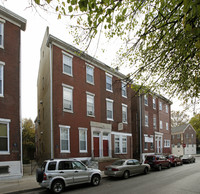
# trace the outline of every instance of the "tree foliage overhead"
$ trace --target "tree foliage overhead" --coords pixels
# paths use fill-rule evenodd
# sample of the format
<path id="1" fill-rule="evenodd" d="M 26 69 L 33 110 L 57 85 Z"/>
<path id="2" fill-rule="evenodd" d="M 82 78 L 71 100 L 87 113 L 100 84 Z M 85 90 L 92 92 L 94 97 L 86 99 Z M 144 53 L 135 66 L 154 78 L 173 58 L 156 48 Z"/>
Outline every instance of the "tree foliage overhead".
<path id="1" fill-rule="evenodd" d="M 193 127 L 195 129 L 197 137 L 197 138 L 200 142 L 200 114 L 196 114 L 195 116 L 191 118 L 190 123 Z"/>
<path id="2" fill-rule="evenodd" d="M 187 124 L 189 121 L 189 116 L 183 111 L 172 111 L 171 114 L 171 124 L 172 128 L 175 127 L 182 126 L 180 125 Z"/>
<path id="3" fill-rule="evenodd" d="M 198 99 L 200 92 L 200 38 L 200 0 L 112 0 L 55 0 L 56 4 L 55 9 L 58 14 L 58 18 L 65 16 L 69 16 L 76 19 L 77 24 L 72 27 L 74 37 L 77 43 L 84 41 L 89 45 L 91 40 L 101 31 L 106 34 L 107 39 L 116 36 L 120 37 L 124 43 L 120 50 L 120 57 L 119 66 L 126 62 L 135 70 L 129 75 L 137 84 L 137 80 L 141 80 L 144 85 L 148 85 L 154 89 L 159 89 L 160 87 L 171 94 L 187 99 L 197 97 Z M 45 2 L 50 5 L 52 0 L 34 0 L 37 4 L 41 5 Z"/>

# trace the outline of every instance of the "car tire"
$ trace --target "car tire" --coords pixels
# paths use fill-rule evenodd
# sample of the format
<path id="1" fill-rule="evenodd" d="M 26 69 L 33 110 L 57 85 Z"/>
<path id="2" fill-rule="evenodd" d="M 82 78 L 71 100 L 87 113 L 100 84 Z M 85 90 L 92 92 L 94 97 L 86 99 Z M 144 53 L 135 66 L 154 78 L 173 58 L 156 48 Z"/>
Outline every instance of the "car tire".
<path id="1" fill-rule="evenodd" d="M 62 192 L 64 188 L 64 184 L 63 181 L 59 180 L 56 180 L 52 183 L 51 190 L 53 193 L 61 193 Z"/>
<path id="2" fill-rule="evenodd" d="M 178 166 L 177 165 L 176 161 L 174 164 L 174 167 Z"/>
<path id="3" fill-rule="evenodd" d="M 195 163 L 195 160 L 193 160 L 193 163 Z"/>
<path id="4" fill-rule="evenodd" d="M 91 184 L 94 186 L 98 186 L 100 183 L 100 176 L 98 175 L 93 175 L 91 180 Z"/>
<path id="5" fill-rule="evenodd" d="M 160 164 L 158 167 L 158 171 L 161 171 L 162 170 L 162 166 Z"/>
<path id="6" fill-rule="evenodd" d="M 171 164 L 169 162 L 167 167 L 168 169 L 171 168 Z"/>
<path id="7" fill-rule="evenodd" d="M 125 171 L 123 175 L 123 177 L 124 179 L 128 179 L 130 175 L 129 171 Z"/>
<path id="8" fill-rule="evenodd" d="M 149 171 L 148 167 L 145 167 L 144 172 L 144 174 L 148 174 Z"/>
<path id="9" fill-rule="evenodd" d="M 40 183 L 41 182 L 43 181 L 43 172 L 41 168 L 37 168 L 36 171 L 36 181 Z"/>

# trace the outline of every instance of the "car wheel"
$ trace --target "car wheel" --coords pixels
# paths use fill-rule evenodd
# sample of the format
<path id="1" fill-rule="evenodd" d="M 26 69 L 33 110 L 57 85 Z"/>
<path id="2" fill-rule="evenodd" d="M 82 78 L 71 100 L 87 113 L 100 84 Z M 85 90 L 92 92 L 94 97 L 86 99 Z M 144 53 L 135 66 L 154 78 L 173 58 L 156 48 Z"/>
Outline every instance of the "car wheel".
<path id="1" fill-rule="evenodd" d="M 169 169 L 171 166 L 170 162 L 167 167 Z"/>
<path id="2" fill-rule="evenodd" d="M 195 163 L 195 160 L 192 162 Z"/>
<path id="3" fill-rule="evenodd" d="M 144 173 L 144 174 L 148 174 L 149 169 L 146 167 L 145 166 Z"/>
<path id="4" fill-rule="evenodd" d="M 176 161 L 174 164 L 174 167 L 178 166 L 177 165 Z"/>
<path id="5" fill-rule="evenodd" d="M 52 185 L 51 189 L 53 192 L 54 193 L 61 193 L 64 188 L 64 186 L 63 181 L 59 180 L 55 180 Z"/>
<path id="6" fill-rule="evenodd" d="M 91 180 L 91 184 L 94 186 L 98 186 L 100 183 L 100 176 L 98 175 L 93 175 Z"/>
<path id="7" fill-rule="evenodd" d="M 160 164 L 158 167 L 158 171 L 161 171 L 162 170 L 162 166 Z"/>
<path id="8" fill-rule="evenodd" d="M 128 179 L 129 177 L 129 171 L 125 171 L 123 175 L 123 177 L 124 179 Z"/>

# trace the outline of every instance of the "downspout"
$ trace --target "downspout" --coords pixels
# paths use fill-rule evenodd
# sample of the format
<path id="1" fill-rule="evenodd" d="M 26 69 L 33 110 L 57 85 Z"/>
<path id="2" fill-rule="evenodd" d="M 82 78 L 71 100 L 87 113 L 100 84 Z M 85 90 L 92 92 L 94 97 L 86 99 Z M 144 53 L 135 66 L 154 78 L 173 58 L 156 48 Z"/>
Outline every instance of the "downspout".
<path id="1" fill-rule="evenodd" d="M 52 92 L 53 94 L 52 89 L 52 44 L 50 44 L 50 122 L 51 138 L 51 156 L 52 160 L 54 158 L 53 149 L 53 101 L 52 98 L 53 100 Z"/>
<path id="2" fill-rule="evenodd" d="M 143 162 L 142 153 L 142 105 L 141 98 L 140 89 L 139 92 L 139 104 L 140 116 L 140 120 L 139 118 L 140 122 L 140 130 L 139 128 L 140 132 L 139 134 L 140 136 L 140 162 Z"/>

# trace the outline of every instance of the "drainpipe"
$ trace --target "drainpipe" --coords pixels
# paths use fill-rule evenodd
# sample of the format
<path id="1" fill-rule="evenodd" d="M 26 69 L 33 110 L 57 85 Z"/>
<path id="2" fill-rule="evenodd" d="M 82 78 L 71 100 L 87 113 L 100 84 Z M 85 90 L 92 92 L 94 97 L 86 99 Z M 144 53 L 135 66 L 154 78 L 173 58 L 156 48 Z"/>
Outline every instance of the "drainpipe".
<path id="1" fill-rule="evenodd" d="M 53 149 L 53 102 L 52 97 L 53 99 L 52 92 L 53 94 L 52 89 L 52 44 L 50 44 L 50 122 L 51 138 L 51 156 L 52 160 L 54 158 Z"/>
<path id="2" fill-rule="evenodd" d="M 139 89 L 139 105 L 140 115 L 139 119 L 140 121 L 140 133 L 139 131 L 140 139 L 140 162 L 143 162 L 142 159 L 143 161 L 142 156 L 142 101 L 140 91 Z"/>

